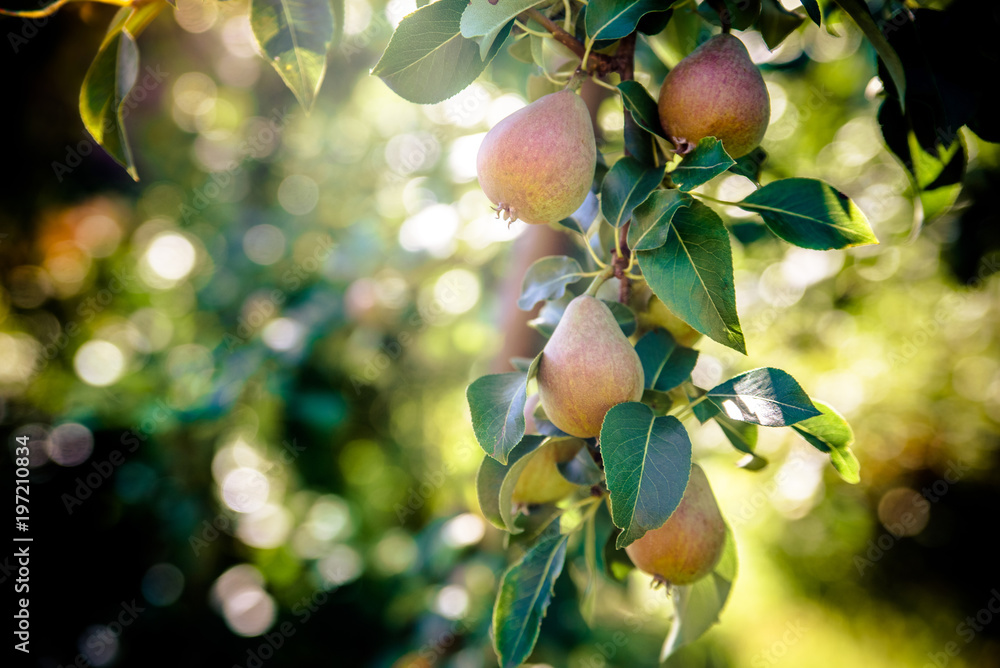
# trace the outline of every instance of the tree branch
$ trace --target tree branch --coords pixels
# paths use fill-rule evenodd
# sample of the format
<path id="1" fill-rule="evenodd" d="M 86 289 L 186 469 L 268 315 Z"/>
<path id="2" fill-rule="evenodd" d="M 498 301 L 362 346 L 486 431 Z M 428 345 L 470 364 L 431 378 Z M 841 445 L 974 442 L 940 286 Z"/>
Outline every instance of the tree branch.
<path id="1" fill-rule="evenodd" d="M 518 16 L 523 20 L 531 19 L 540 24 L 553 35 L 554 39 L 568 48 L 575 54 L 582 59 L 586 52 L 585 45 L 550 19 L 536 9 L 530 8 Z M 581 68 L 588 72 L 606 73 L 609 69 L 611 59 L 603 54 L 592 53 L 588 56 L 588 63 L 581 63 Z"/>

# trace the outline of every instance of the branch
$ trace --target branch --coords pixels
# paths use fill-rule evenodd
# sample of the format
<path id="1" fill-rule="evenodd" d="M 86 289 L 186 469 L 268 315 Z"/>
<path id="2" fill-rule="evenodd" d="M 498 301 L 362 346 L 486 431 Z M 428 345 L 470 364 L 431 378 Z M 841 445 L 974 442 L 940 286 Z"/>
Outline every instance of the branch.
<path id="1" fill-rule="evenodd" d="M 521 14 L 522 20 L 533 20 L 541 25 L 550 32 L 555 40 L 568 48 L 582 60 L 586 52 L 585 45 L 550 19 L 536 9 L 531 8 Z M 587 63 L 581 63 L 581 68 L 588 72 L 596 72 L 605 73 L 610 70 L 611 59 L 603 54 L 590 53 Z"/>

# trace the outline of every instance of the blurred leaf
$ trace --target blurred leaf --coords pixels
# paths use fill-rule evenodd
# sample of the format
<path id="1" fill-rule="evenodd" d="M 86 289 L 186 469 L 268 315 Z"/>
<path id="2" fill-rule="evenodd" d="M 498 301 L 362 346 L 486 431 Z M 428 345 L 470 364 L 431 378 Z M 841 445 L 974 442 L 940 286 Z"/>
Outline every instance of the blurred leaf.
<path id="1" fill-rule="evenodd" d="M 627 337 L 631 336 L 635 331 L 637 324 L 636 317 L 630 308 L 624 304 L 615 301 L 601 300 L 609 309 L 612 313 L 623 334 Z"/>
<path id="2" fill-rule="evenodd" d="M 657 102 L 639 82 L 630 80 L 619 83 L 617 87 L 621 91 L 624 108 L 630 112 L 636 123 L 646 130 L 665 139 L 667 138 L 660 121 Z"/>
<path id="3" fill-rule="evenodd" d="M 411 102 L 429 104 L 440 102 L 458 93 L 474 81 L 482 72 L 487 62 L 494 57 L 502 45 L 503 40 L 497 37 L 486 60 L 480 56 L 478 43 L 461 35 L 460 23 L 467 0 L 439 0 L 405 16 L 393 34 L 384 54 L 374 68 L 372 74 L 380 77 L 394 92 Z"/>
<path id="4" fill-rule="evenodd" d="M 680 385 L 690 376 L 698 357 L 698 351 L 678 345 L 670 333 L 662 329 L 654 329 L 647 333 L 636 343 L 635 348 L 643 367 L 646 388 L 662 392 L 666 392 Z"/>
<path id="5" fill-rule="evenodd" d="M 788 426 L 820 414 L 797 382 L 783 370 L 765 367 L 748 371 L 718 385 L 707 392 L 708 400 L 717 406 L 722 413 L 735 420 L 767 426 Z"/>
<path id="6" fill-rule="evenodd" d="M 538 364 L 539 355 L 525 374 L 516 372 L 483 376 L 472 383 L 466 393 L 470 409 L 474 431 L 479 443 L 486 453 L 501 463 L 506 463 L 508 455 L 524 436 L 525 420 L 523 413 L 526 400 L 526 384 L 533 376 Z"/>
<path id="7" fill-rule="evenodd" d="M 656 417 L 648 406 L 635 402 L 627 402 L 612 407 L 605 416 L 600 435 L 601 448 L 614 523 L 624 530 L 617 540 L 617 547 L 625 547 L 641 537 L 649 530 L 662 526 L 680 503 L 689 478 L 691 466 L 691 442 L 682 424 L 673 416 Z"/>
<path id="8" fill-rule="evenodd" d="M 821 411 L 821 415 L 802 421 L 792 426 L 805 440 L 819 450 L 830 454 L 832 464 L 842 478 L 849 483 L 856 484 L 860 482 L 860 466 L 850 447 L 855 439 L 851 426 L 841 414 L 828 404 L 820 400 L 812 399 L 813 404 Z"/>
<path id="9" fill-rule="evenodd" d="M 665 243 L 655 250 L 637 252 L 639 265 L 652 290 L 668 309 L 698 331 L 727 346 L 745 354 L 745 344 L 736 309 L 736 301 L 729 235 L 722 221 L 713 210 L 699 202 L 694 202 L 688 207 L 679 209 L 669 222 Z"/>
<path id="10" fill-rule="evenodd" d="M 788 35 L 795 31 L 804 21 L 803 17 L 784 8 L 778 0 L 763 0 L 761 6 L 761 12 L 757 20 L 756 25 L 762 36 L 768 48 L 772 51 L 780 45 Z"/>
<path id="11" fill-rule="evenodd" d="M 539 4 L 539 0 L 503 0 L 503 2 L 490 2 L 490 0 L 463 0 L 464 11 L 460 21 L 460 32 L 463 37 L 469 38 L 487 35 L 513 20 L 518 14 Z"/>
<path id="12" fill-rule="evenodd" d="M 250 23 L 255 40 L 265 57 L 307 111 L 311 109 L 324 77 L 327 63 L 327 54 L 334 44 L 335 34 L 334 10 L 330 0 L 250 0 Z"/>
<path id="13" fill-rule="evenodd" d="M 601 188 L 601 206 L 604 217 L 613 227 L 618 228 L 631 218 L 634 209 L 644 201 L 659 185 L 663 178 L 665 165 L 658 168 L 646 168 L 632 157 L 626 156 L 615 163 L 604 179 Z"/>
<path id="14" fill-rule="evenodd" d="M 888 41 L 871 14 L 865 0 L 832 0 L 838 5 L 852 18 L 868 39 L 885 65 L 899 94 L 901 108 L 906 109 L 904 104 L 906 85 L 906 79 L 903 65 L 898 55 Z"/>
<path id="15" fill-rule="evenodd" d="M 628 235 L 628 244 L 633 251 L 652 250 L 663 246 L 667 239 L 670 228 L 669 224 L 677 211 L 681 207 L 690 206 L 692 201 L 690 197 L 674 189 L 668 190 L 656 190 L 639 206 L 633 211 L 633 221 L 629 228 Z"/>
<path id="16" fill-rule="evenodd" d="M 672 180 L 682 192 L 686 192 L 707 182 L 724 172 L 736 163 L 725 151 L 720 141 L 714 137 L 705 137 L 700 140 L 694 150 L 685 156 L 680 164 L 670 175 Z"/>
<path id="17" fill-rule="evenodd" d="M 728 15 L 732 27 L 738 30 L 747 30 L 757 18 L 761 10 L 761 0 L 717 0 L 725 6 L 724 12 Z M 721 24 L 719 15 L 707 1 L 698 6 L 698 13 L 712 24 L 717 25 Z"/>
<path id="18" fill-rule="evenodd" d="M 736 205 L 744 209 L 758 213 L 772 232 L 784 240 L 801 247 L 817 250 L 842 249 L 855 246 L 878 243 L 865 216 L 847 196 L 819 180 L 803 178 L 789 178 L 775 181 L 752 193 Z"/>
<path id="19" fill-rule="evenodd" d="M 577 282 L 582 278 L 583 269 L 575 259 L 565 256 L 548 256 L 535 261 L 525 274 L 522 284 L 521 294 L 517 303 L 519 308 L 526 311 L 531 309 L 537 302 L 561 298 L 565 293 L 567 285 Z"/>
<path id="20" fill-rule="evenodd" d="M 821 26 L 821 11 L 817 0 L 801 0 L 804 7 L 809 17 L 817 26 Z"/>
<path id="21" fill-rule="evenodd" d="M 563 569 L 568 535 L 561 535 L 539 543 L 504 573 L 493 612 L 493 626 L 494 646 L 502 668 L 515 668 L 527 659 L 537 641 L 541 625 L 552 596 L 554 584 Z"/>
<path id="22" fill-rule="evenodd" d="M 693 584 L 674 588 L 673 595 L 675 614 L 669 634 L 661 651 L 660 662 L 664 661 L 683 646 L 692 643 L 703 635 L 719 620 L 719 616 L 727 601 L 737 573 L 737 552 L 732 533 L 727 526 L 726 542 L 719 562 L 711 574 Z"/>
<path id="23" fill-rule="evenodd" d="M 764 163 L 767 159 L 768 155 L 766 151 L 759 146 L 747 154 L 736 159 L 735 164 L 728 168 L 730 172 L 749 178 L 756 186 L 760 187 L 760 175 Z"/>
<path id="24" fill-rule="evenodd" d="M 566 462 L 559 463 L 558 468 L 563 477 L 575 484 L 583 486 L 592 486 L 599 483 L 603 479 L 604 475 L 590 454 L 585 444 L 577 453 L 573 459 Z"/>
<path id="25" fill-rule="evenodd" d="M 561 299 L 546 302 L 539 311 L 539 316 L 527 322 L 528 326 L 534 329 L 547 338 L 551 336 L 566 309 L 569 299 Z"/>
<path id="26" fill-rule="evenodd" d="M 673 0 L 593 0 L 587 7 L 585 15 L 585 24 L 587 35 L 593 38 L 608 39 L 617 39 L 627 36 L 635 30 L 640 19 L 648 13 L 666 10 Z"/>

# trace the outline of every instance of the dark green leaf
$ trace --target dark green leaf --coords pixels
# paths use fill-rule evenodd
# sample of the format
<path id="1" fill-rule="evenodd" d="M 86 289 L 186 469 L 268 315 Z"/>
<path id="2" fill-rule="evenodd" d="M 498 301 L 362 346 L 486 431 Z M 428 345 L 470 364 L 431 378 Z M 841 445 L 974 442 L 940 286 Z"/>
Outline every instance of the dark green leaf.
<path id="1" fill-rule="evenodd" d="M 645 15 L 639 22 L 636 29 L 639 32 L 646 35 L 657 35 L 665 29 L 673 15 L 673 10 L 652 12 Z"/>
<path id="2" fill-rule="evenodd" d="M 784 8 L 778 0 L 763 0 L 760 13 L 756 25 L 769 49 L 774 50 L 790 34 L 802 24 L 804 20 L 801 16 Z"/>
<path id="3" fill-rule="evenodd" d="M 721 412 L 732 419 L 767 426 L 788 426 L 820 414 L 795 379 L 781 369 L 766 367 L 751 370 L 737 376 L 708 391 L 708 400 L 717 406 Z"/>
<path id="4" fill-rule="evenodd" d="M 485 35 L 481 37 L 479 44 L 480 50 L 480 59 L 487 64 L 503 45 L 510 33 L 515 22 L 512 20 L 499 26 Z"/>
<path id="5" fill-rule="evenodd" d="M 821 415 L 802 421 L 792 426 L 804 439 L 819 450 L 830 454 L 831 462 L 838 473 L 845 481 L 854 484 L 860 482 L 860 466 L 850 447 L 854 442 L 854 434 L 850 425 L 843 416 L 827 403 L 813 399 L 813 404 L 821 411 Z"/>
<path id="6" fill-rule="evenodd" d="M 766 459 L 757 455 L 755 451 L 758 438 L 758 425 L 730 419 L 724 413 L 717 413 L 714 417 L 726 437 L 735 448 L 747 455 L 737 463 L 738 467 L 750 470 L 759 470 L 765 467 L 768 463 Z"/>
<path id="7" fill-rule="evenodd" d="M 738 30 L 746 30 L 754 23 L 760 12 L 761 0 L 719 0 L 724 6 L 723 13 L 727 16 L 732 27 Z M 708 2 L 704 2 L 698 8 L 698 13 L 710 22 L 716 25 L 721 25 L 720 16 Z"/>
<path id="8" fill-rule="evenodd" d="M 306 110 L 310 110 L 323 80 L 327 63 L 327 53 L 333 45 L 335 32 L 333 6 L 329 0 L 250 0 L 250 23 L 254 37 L 262 53 Z"/>
<path id="9" fill-rule="evenodd" d="M 682 424 L 673 416 L 656 417 L 648 406 L 637 402 L 626 402 L 613 407 L 608 411 L 602 426 L 600 440 L 613 520 L 623 531 L 618 538 L 617 547 L 624 547 L 640 538 L 648 531 L 662 526 L 680 503 L 690 475 L 691 465 L 691 442 Z"/>
<path id="10" fill-rule="evenodd" d="M 901 107 L 905 109 L 904 105 L 906 85 L 904 67 L 898 55 L 888 41 L 869 11 L 866 0 L 832 0 L 838 5 L 852 18 L 866 36 L 882 60 L 890 75 L 898 93 Z"/>
<path id="11" fill-rule="evenodd" d="M 672 180 L 680 190 L 686 192 L 707 182 L 727 170 L 736 163 L 725 151 L 720 141 L 714 137 L 705 137 L 699 141 L 697 146 L 692 152 L 685 156 L 680 164 L 670 175 Z"/>
<path id="12" fill-rule="evenodd" d="M 878 243 L 865 216 L 848 197 L 822 181 L 804 178 L 790 178 L 775 181 L 752 193 L 736 205 L 741 208 L 758 213 L 772 232 L 784 240 L 801 247 L 817 250 L 841 249 L 856 246 Z"/>
<path id="13" fill-rule="evenodd" d="M 663 138 L 667 138 L 660 121 L 657 103 L 640 83 L 630 80 L 621 82 L 617 86 L 621 92 L 624 106 L 631 113 L 637 124 L 646 130 Z"/>
<path id="14" fill-rule="evenodd" d="M 677 211 L 681 207 L 689 206 L 692 201 L 690 197 L 674 189 L 668 190 L 656 190 L 639 206 L 633 211 L 633 220 L 628 232 L 628 244 L 633 251 L 652 250 L 661 247 L 666 241 L 670 228 L 669 224 Z"/>
<path id="15" fill-rule="evenodd" d="M 626 111 L 623 119 L 624 123 L 623 134 L 625 152 L 647 168 L 655 169 L 667 163 L 654 135 L 649 132 L 636 122 L 630 113 Z"/>
<path id="16" fill-rule="evenodd" d="M 499 528 L 514 533 L 520 532 L 520 528 L 516 527 L 512 495 L 518 476 L 544 441 L 544 437 L 535 435 L 526 435 L 509 454 L 505 465 L 488 456 L 484 458 L 477 475 L 477 495 L 481 509 L 485 518 Z"/>
<path id="17" fill-rule="evenodd" d="M 541 542 L 530 550 L 524 557 L 505 572 L 501 582 L 493 614 L 493 628 L 494 644 L 501 668 L 515 668 L 527 659 L 537 641 L 541 624 L 551 599 L 554 584 L 563 569 L 568 536 L 561 535 Z"/>
<path id="18" fill-rule="evenodd" d="M 575 484 L 583 486 L 592 486 L 599 483 L 603 478 L 603 474 L 590 454 L 588 448 L 585 446 L 580 449 L 572 460 L 558 464 L 558 468 L 563 477 Z"/>
<path id="19" fill-rule="evenodd" d="M 745 354 L 745 343 L 737 314 L 731 250 L 728 233 L 722 221 L 713 210 L 699 202 L 693 202 L 690 206 L 679 209 L 669 222 L 665 243 L 655 250 L 637 252 L 639 265 L 651 288 L 667 308 L 698 331 L 723 344 Z"/>
<path id="20" fill-rule="evenodd" d="M 119 12 L 97 54 L 87 71 L 81 88 L 79 103 L 81 118 L 86 129 L 110 156 L 123 166 L 134 180 L 139 180 L 128 141 L 122 114 L 125 100 L 135 83 L 138 74 L 139 54 L 135 41 L 124 25 L 127 11 L 123 9 Z"/>
<path id="21" fill-rule="evenodd" d="M 635 30 L 640 19 L 649 12 L 662 11 L 672 4 L 672 0 L 594 0 L 593 4 L 588 4 L 585 16 L 585 24 L 587 35 L 596 39 L 617 39 L 627 36 Z"/>
<path id="22" fill-rule="evenodd" d="M 462 0 L 466 7 L 461 18 L 460 27 L 462 36 L 468 38 L 486 35 L 511 21 L 520 13 L 538 4 L 540 0 L 504 0 L 500 2 L 492 3 L 488 0 Z"/>
<path id="23" fill-rule="evenodd" d="M 565 294 L 566 286 L 579 281 L 582 276 L 583 270 L 575 259 L 565 256 L 548 256 L 538 260 L 526 271 L 522 284 L 521 294 L 518 300 L 518 307 L 523 310 L 530 310 L 538 301 L 558 299 Z"/>
<path id="24" fill-rule="evenodd" d="M 472 383 L 466 393 L 470 409 L 473 426 L 478 442 L 487 454 L 501 463 L 506 463 L 508 455 L 524 436 L 525 422 L 523 413 L 526 400 L 526 384 L 534 376 L 540 354 L 533 362 L 527 373 L 516 372 L 483 376 Z"/>
<path id="25" fill-rule="evenodd" d="M 643 366 L 646 388 L 662 392 L 666 392 L 680 385 L 689 377 L 697 361 L 698 352 L 692 349 L 680 346 L 666 330 L 656 329 L 647 333 L 637 342 L 635 349 Z"/>
<path id="26" fill-rule="evenodd" d="M 759 146 L 749 153 L 737 159 L 735 164 L 729 168 L 730 172 L 749 178 L 755 185 L 760 186 L 759 180 L 762 167 L 768 156 L 765 150 Z"/>
<path id="27" fill-rule="evenodd" d="M 613 227 L 618 228 L 631 218 L 634 209 L 644 201 L 659 185 L 663 178 L 665 165 L 658 168 L 646 168 L 632 157 L 626 156 L 615 163 L 604 179 L 601 188 L 601 206 L 604 217 Z"/>
<path id="28" fill-rule="evenodd" d="M 624 549 L 620 549 L 616 546 L 621 530 L 612 524 L 603 545 L 602 554 L 602 560 L 604 564 L 604 572 L 610 579 L 624 583 L 628 575 L 635 567 Z"/>
<path id="29" fill-rule="evenodd" d="M 621 303 L 606 300 L 602 300 L 612 313 L 617 323 L 626 337 L 630 336 L 634 333 L 637 324 L 635 316 L 631 309 L 627 306 Z"/>
<path id="30" fill-rule="evenodd" d="M 673 400 L 669 393 L 648 389 L 644 389 L 641 402 L 651 408 L 656 416 L 666 415 L 673 406 Z"/>
<path id="31" fill-rule="evenodd" d="M 529 327 L 534 329 L 547 338 L 551 337 L 554 330 L 566 309 L 569 299 L 561 299 L 556 301 L 549 301 L 544 304 L 540 310 L 538 316 L 527 323 Z"/>
<path id="32" fill-rule="evenodd" d="M 809 17 L 817 26 L 821 26 L 821 11 L 817 0 L 801 0 L 804 7 Z"/>
<path id="33" fill-rule="evenodd" d="M 468 0 L 438 0 L 406 16 L 395 30 L 385 52 L 371 73 L 380 77 L 394 92 L 411 102 L 433 104 L 457 94 L 476 79 L 499 49 L 503 40 L 497 37 L 486 61 L 480 57 L 479 44 L 461 35 L 460 24 Z"/>
<path id="34" fill-rule="evenodd" d="M 661 651 L 660 661 L 663 662 L 680 648 L 697 640 L 717 622 L 720 614 L 727 601 L 737 573 L 737 555 L 735 542 L 727 526 L 726 542 L 719 562 L 711 574 L 693 584 L 674 588 L 674 598 L 675 616 L 668 636 Z"/>
<path id="35" fill-rule="evenodd" d="M 695 396 L 688 395 L 688 399 L 693 404 L 691 409 L 697 419 L 703 424 L 714 417 L 719 414 L 719 410 L 717 406 L 706 399 L 694 404 L 694 401 L 705 395 L 705 391 L 696 387 L 697 393 Z"/>

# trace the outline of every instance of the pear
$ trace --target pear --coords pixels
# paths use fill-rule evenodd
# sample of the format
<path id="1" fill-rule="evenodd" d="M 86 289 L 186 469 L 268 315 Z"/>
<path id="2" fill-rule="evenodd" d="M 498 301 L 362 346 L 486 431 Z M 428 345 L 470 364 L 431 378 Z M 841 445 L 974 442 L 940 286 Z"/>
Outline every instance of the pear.
<path id="1" fill-rule="evenodd" d="M 643 394 L 644 376 L 639 356 L 621 330 L 609 308 L 601 301 L 589 295 L 581 295 L 571 301 L 543 351 L 538 367 L 537 380 L 540 402 L 549 420 L 562 431 L 582 439 L 599 435 L 605 414 L 612 407 L 625 401 L 638 401 Z"/>
<path id="2" fill-rule="evenodd" d="M 512 493 L 512 501 L 516 504 L 525 505 L 551 503 L 562 499 L 576 491 L 579 487 L 566 479 L 558 470 L 558 464 L 572 460 L 583 446 L 583 442 L 577 439 L 561 439 L 552 441 L 533 454 L 519 477 Z"/>
<path id="3" fill-rule="evenodd" d="M 550 223 L 568 217 L 582 205 L 593 182 L 596 166 L 596 148 L 592 124 L 586 105 L 578 95 L 568 90 L 546 95 L 502 120 L 487 133 L 480 147 L 477 158 L 478 179 L 483 191 L 508 221 L 520 220 L 532 224 Z"/>
<path id="4" fill-rule="evenodd" d="M 709 39 L 681 61 L 668 73 L 661 88 L 658 105 L 661 124 L 681 154 L 689 153 L 703 137 L 713 136 L 718 138 L 729 155 L 735 159 L 747 154 L 760 143 L 768 126 L 770 114 L 769 96 L 760 72 L 751 60 L 747 49 L 738 38 L 729 34 L 719 34 Z"/>
<path id="5" fill-rule="evenodd" d="M 698 464 L 692 464 L 689 481 L 679 505 L 663 526 L 645 533 L 642 537 L 625 547 L 625 551 L 637 568 L 656 577 L 660 581 L 676 585 L 690 584 L 709 574 L 719 561 L 725 544 L 726 532 L 725 524 L 705 473 Z"/>

